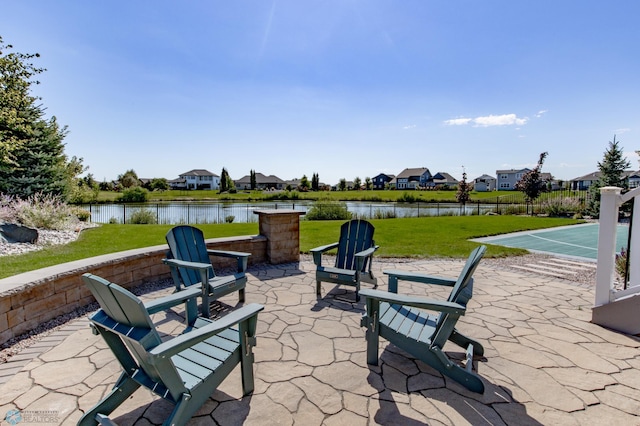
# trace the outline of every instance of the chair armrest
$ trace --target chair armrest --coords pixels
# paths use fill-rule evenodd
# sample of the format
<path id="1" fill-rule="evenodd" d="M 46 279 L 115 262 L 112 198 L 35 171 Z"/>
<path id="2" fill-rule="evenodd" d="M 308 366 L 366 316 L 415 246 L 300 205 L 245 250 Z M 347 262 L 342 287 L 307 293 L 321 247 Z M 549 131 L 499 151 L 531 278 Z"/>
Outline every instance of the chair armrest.
<path id="1" fill-rule="evenodd" d="M 363 257 L 363 258 L 372 256 L 374 253 L 379 247 L 380 246 L 373 246 L 369 248 L 359 252 L 354 255 L 354 256 L 359 257 Z"/>
<path id="2" fill-rule="evenodd" d="M 202 295 L 201 286 L 199 285 L 186 287 L 186 289 L 172 294 L 143 303 L 147 311 L 150 315 L 170 308 L 185 302 L 191 299 Z"/>
<path id="3" fill-rule="evenodd" d="M 334 249 L 338 247 L 339 243 L 335 242 L 327 245 L 317 247 L 310 250 L 313 256 L 314 264 L 318 266 L 321 266 L 322 256 L 323 253 L 332 249 Z"/>
<path id="4" fill-rule="evenodd" d="M 390 278 L 394 277 L 396 279 L 428 284 L 450 286 L 454 286 L 456 282 L 456 279 L 452 279 L 428 275 L 426 274 L 400 270 L 383 270 L 383 274 L 389 275 Z"/>
<path id="5" fill-rule="evenodd" d="M 436 311 L 456 315 L 465 315 L 466 308 L 460 304 L 444 301 L 440 301 L 421 297 L 404 295 L 377 290 L 365 289 L 360 291 L 361 295 L 367 298 L 386 302 Z"/>
<path id="6" fill-rule="evenodd" d="M 208 269 L 212 267 L 211 264 L 205 263 L 185 261 L 184 260 L 170 259 L 165 258 L 161 261 L 171 267 L 178 267 L 196 270 Z"/>
<path id="7" fill-rule="evenodd" d="M 232 251 L 225 251 L 208 249 L 207 252 L 210 256 L 213 256 L 229 258 L 236 258 L 237 262 L 238 272 L 243 273 L 247 270 L 248 258 L 251 254 L 251 253 Z"/>
<path id="8" fill-rule="evenodd" d="M 197 343 L 207 339 L 232 326 L 255 316 L 264 309 L 263 305 L 252 303 L 240 308 L 217 320 L 213 321 L 209 324 L 203 327 L 189 331 L 157 346 L 149 352 L 151 356 L 164 358 L 172 356 L 182 351 L 191 347 Z"/>

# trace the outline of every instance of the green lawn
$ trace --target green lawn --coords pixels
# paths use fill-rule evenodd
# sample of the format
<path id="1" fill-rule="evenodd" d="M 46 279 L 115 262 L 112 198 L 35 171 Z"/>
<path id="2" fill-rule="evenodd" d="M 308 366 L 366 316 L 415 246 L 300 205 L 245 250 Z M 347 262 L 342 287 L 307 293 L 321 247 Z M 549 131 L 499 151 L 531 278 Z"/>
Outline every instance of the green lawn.
<path id="1" fill-rule="evenodd" d="M 376 228 L 375 241 L 380 247 L 377 256 L 422 258 L 431 257 L 445 257 L 464 258 L 478 244 L 467 241 L 472 238 L 526 230 L 537 229 L 581 223 L 572 219 L 545 218 L 521 216 L 450 216 L 446 217 L 431 217 L 370 220 Z M 165 244 L 164 236 L 172 225 L 122 225 L 106 224 L 99 227 L 85 230 L 77 241 L 64 246 L 57 246 L 21 255 L 0 257 L 0 278 L 5 278 L 16 274 L 62 263 L 105 254 L 143 247 Z M 301 223 L 301 252 L 308 253 L 311 248 L 338 240 L 340 221 L 303 221 Z M 258 223 L 197 225 L 204 231 L 206 238 L 224 237 L 240 235 L 254 235 L 258 233 Z M 486 257 L 498 257 L 525 254 L 523 250 L 490 245 Z"/>
<path id="2" fill-rule="evenodd" d="M 241 201 L 300 200 L 366 201 L 373 202 L 394 202 L 407 197 L 413 198 L 418 202 L 455 202 L 456 190 L 442 191 L 390 190 L 353 191 L 287 192 L 240 191 L 234 194 L 225 193 L 220 195 L 217 191 L 207 191 L 201 190 L 185 191 L 169 190 L 171 191 L 153 192 L 149 193 L 149 201 L 153 202 L 164 201 L 188 201 L 193 200 L 204 201 L 208 200 Z M 520 203 L 524 202 L 522 193 L 517 191 L 504 191 L 482 192 L 471 191 L 471 201 L 484 201 L 493 202 L 498 198 L 509 202 Z M 102 202 L 113 202 L 121 193 L 101 191 L 98 200 Z M 566 196 L 567 192 L 542 193 L 540 200 L 561 196 Z"/>

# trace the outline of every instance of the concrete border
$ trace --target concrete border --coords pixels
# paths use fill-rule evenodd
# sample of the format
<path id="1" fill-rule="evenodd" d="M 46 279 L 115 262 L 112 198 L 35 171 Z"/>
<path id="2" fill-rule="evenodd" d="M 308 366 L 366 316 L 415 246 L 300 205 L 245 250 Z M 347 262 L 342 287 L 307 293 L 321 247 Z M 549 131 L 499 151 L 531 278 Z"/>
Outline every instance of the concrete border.
<path id="1" fill-rule="evenodd" d="M 170 278 L 169 268 L 161 262 L 168 248 L 165 244 L 109 254 L 61 264 L 28 272 L 0 280 L 0 344 L 35 329 L 40 324 L 85 306 L 93 302 L 93 296 L 82 284 L 80 277 L 85 273 L 93 273 L 127 288 L 162 279 Z M 211 249 L 250 252 L 249 265 L 264 263 L 278 264 L 299 261 L 299 217 L 303 212 L 288 210 L 258 211 L 261 235 L 206 239 L 207 246 Z M 215 258 L 211 259 L 215 269 L 236 268 L 235 259 Z"/>

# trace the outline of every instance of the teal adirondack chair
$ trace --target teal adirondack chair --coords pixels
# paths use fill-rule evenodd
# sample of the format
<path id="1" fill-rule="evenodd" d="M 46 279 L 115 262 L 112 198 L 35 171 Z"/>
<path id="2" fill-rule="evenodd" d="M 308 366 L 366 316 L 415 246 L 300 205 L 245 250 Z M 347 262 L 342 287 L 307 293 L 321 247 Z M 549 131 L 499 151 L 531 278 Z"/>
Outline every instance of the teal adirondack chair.
<path id="1" fill-rule="evenodd" d="M 202 315 L 208 318 L 210 314 L 210 302 L 238 290 L 240 303 L 245 301 L 245 287 L 247 279 L 245 274 L 250 253 L 231 251 L 212 250 L 207 249 L 202 230 L 191 226 L 175 226 L 166 235 L 166 240 L 169 246 L 169 252 L 163 262 L 170 267 L 173 280 L 178 291 L 193 285 L 201 286 L 202 290 Z M 214 270 L 209 256 L 232 258 L 237 259 L 237 273 L 224 276 L 217 276 Z M 203 288 L 201 283 L 208 283 Z"/>
<path id="2" fill-rule="evenodd" d="M 367 363 L 373 365 L 378 365 L 378 344 L 380 336 L 474 392 L 484 393 L 484 385 L 480 378 L 472 371 L 473 356 L 482 356 L 485 350 L 480 343 L 460 333 L 455 327 L 460 316 L 465 314 L 467 302 L 471 299 L 473 288 L 473 274 L 486 250 L 486 246 L 480 246 L 471 253 L 457 280 L 453 280 L 400 270 L 383 271 L 389 278 L 389 292 L 365 289 L 361 293 L 366 299 L 366 313 L 362 319 L 361 325 L 367 328 L 366 334 L 367 344 Z M 428 284 L 450 286 L 452 290 L 447 300 L 443 301 L 398 294 L 398 284 L 399 280 Z M 464 367 L 449 359 L 443 348 L 448 340 L 466 349 L 466 363 Z M 438 315 L 428 314 L 425 310 L 438 312 Z"/>
<path id="3" fill-rule="evenodd" d="M 374 252 L 379 248 L 374 242 L 373 237 L 375 228 L 372 224 L 364 220 L 352 220 L 341 225 L 339 241 L 323 246 L 315 248 L 311 250 L 316 268 L 316 294 L 321 295 L 321 282 L 327 282 L 342 285 L 354 286 L 356 289 L 355 293 L 356 301 L 360 301 L 360 282 L 364 281 L 372 284 L 377 288 L 377 279 L 372 272 L 371 267 Z M 322 266 L 322 254 L 337 247 L 336 260 L 334 266 Z"/>
<path id="4" fill-rule="evenodd" d="M 163 343 L 148 313 L 179 304 L 190 298 L 198 297 L 200 293 L 198 288 L 188 289 L 154 301 L 145 305 L 133 294 L 121 287 L 95 275 L 85 274 L 82 279 L 102 307 L 90 317 L 92 328 L 101 335 L 123 368 L 123 372 L 110 393 L 92 409 L 86 412 L 79 422 L 78 426 L 114 424 L 107 416 L 121 404 L 136 390 L 142 386 L 176 406 L 162 425 L 184 425 L 237 365 L 241 365 L 242 385 L 245 396 L 254 390 L 252 345 L 254 347 L 258 312 L 264 307 L 257 304 L 246 305 L 215 321 L 187 313 L 189 323 L 182 334 Z"/>

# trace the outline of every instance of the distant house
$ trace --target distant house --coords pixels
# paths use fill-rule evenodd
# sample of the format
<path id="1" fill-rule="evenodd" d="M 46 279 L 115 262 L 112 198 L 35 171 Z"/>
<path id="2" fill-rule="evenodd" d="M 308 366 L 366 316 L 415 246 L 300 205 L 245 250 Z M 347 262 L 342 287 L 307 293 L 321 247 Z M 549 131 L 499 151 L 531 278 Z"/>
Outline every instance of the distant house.
<path id="1" fill-rule="evenodd" d="M 458 180 L 453 177 L 449 174 L 444 172 L 438 172 L 432 176 L 430 180 L 427 181 L 426 186 L 428 188 L 455 188 L 458 184 Z"/>
<path id="2" fill-rule="evenodd" d="M 517 182 L 521 180 L 525 173 L 531 170 L 527 168 L 516 170 L 515 169 L 505 170 L 496 170 L 497 182 L 497 190 L 515 190 L 515 186 Z"/>
<path id="3" fill-rule="evenodd" d="M 638 172 L 633 172 L 629 175 L 627 176 L 629 189 L 632 189 L 636 188 L 640 186 L 640 171 L 636 171 Z"/>
<path id="4" fill-rule="evenodd" d="M 532 170 L 525 168 L 517 170 L 513 169 L 507 170 L 496 170 L 497 180 L 497 190 L 515 190 L 516 185 L 526 173 Z M 553 179 L 551 173 L 542 172 L 539 176 L 541 181 L 543 181 L 546 185 L 550 184 L 553 191 L 561 188 L 558 181 Z"/>
<path id="5" fill-rule="evenodd" d="M 432 175 L 428 168 L 405 168 L 395 179 L 395 188 L 400 190 L 403 189 L 418 189 L 427 187 L 427 182 L 432 179 Z"/>
<path id="6" fill-rule="evenodd" d="M 220 176 L 203 169 L 195 169 L 181 174 L 180 174 L 178 179 L 170 180 L 168 182 L 171 189 L 203 190 L 218 190 L 220 183 Z"/>
<path id="7" fill-rule="evenodd" d="M 481 192 L 488 192 L 496 190 L 496 178 L 493 177 L 486 174 L 482 175 L 474 180 L 474 191 Z"/>
<path id="8" fill-rule="evenodd" d="M 373 189 L 385 189 L 386 185 L 392 181 L 395 177 L 395 175 L 381 173 L 376 176 L 372 178 Z"/>
<path id="9" fill-rule="evenodd" d="M 256 185 L 256 189 L 261 190 L 281 190 L 285 189 L 286 182 L 278 177 L 273 175 L 265 176 L 264 174 L 256 172 L 255 175 Z M 246 175 L 240 179 L 234 181 L 236 189 L 243 190 L 251 190 L 251 179 L 250 175 Z"/>
<path id="10" fill-rule="evenodd" d="M 600 171 L 598 171 L 576 178 L 570 181 L 570 186 L 572 190 L 587 190 L 590 186 L 598 181 L 602 175 Z M 622 173 L 624 177 L 627 181 L 629 188 L 635 188 L 640 186 L 640 171 L 627 170 Z"/>

